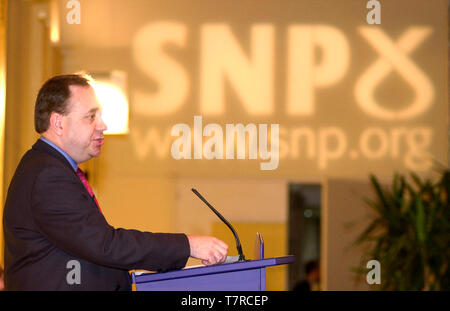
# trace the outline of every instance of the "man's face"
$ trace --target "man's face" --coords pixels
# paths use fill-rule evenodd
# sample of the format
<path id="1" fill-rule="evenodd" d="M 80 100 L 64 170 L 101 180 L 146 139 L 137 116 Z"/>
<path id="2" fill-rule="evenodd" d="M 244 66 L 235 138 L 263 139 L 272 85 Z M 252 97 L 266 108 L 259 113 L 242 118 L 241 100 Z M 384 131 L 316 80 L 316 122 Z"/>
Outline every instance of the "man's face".
<path id="1" fill-rule="evenodd" d="M 77 163 L 85 162 L 93 157 L 99 156 L 101 151 L 101 147 L 104 143 L 104 138 L 103 133 L 107 128 L 101 117 L 101 107 L 92 87 L 74 86 L 70 86 L 71 95 L 68 102 L 68 114 L 62 117 L 62 131 L 61 140 L 63 150 L 69 154 Z"/>

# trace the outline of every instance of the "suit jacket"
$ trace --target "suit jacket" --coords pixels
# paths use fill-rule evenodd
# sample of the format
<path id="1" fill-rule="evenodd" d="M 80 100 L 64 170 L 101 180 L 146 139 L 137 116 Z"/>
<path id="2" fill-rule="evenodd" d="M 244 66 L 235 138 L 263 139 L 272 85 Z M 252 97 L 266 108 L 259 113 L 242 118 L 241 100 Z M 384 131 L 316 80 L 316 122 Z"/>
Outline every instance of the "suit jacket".
<path id="1" fill-rule="evenodd" d="M 3 221 L 5 245 L 5 289 L 10 290 L 129 290 L 131 285 L 128 270 L 139 269 L 164 271 L 184 267 L 190 254 L 189 243 L 186 235 L 144 232 L 123 229 L 110 226 L 69 163 L 61 153 L 43 141 L 38 140 L 22 158 L 10 184 L 4 209 Z M 76 262 L 79 262 L 79 281 L 76 277 L 77 268 Z"/>

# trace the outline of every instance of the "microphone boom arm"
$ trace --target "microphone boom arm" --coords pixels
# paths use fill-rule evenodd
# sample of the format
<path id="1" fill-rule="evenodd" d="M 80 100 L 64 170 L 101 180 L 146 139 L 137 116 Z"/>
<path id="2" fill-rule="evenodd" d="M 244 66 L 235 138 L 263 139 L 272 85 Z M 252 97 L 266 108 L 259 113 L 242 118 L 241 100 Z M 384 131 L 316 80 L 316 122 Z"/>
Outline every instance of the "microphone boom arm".
<path id="1" fill-rule="evenodd" d="M 235 238 L 238 252 L 239 256 L 239 261 L 245 261 L 245 257 L 243 253 L 240 241 L 238 236 L 235 230 L 231 224 L 210 204 L 196 189 L 192 188 L 192 192 L 196 195 L 214 212 L 229 228 L 232 232 Z"/>

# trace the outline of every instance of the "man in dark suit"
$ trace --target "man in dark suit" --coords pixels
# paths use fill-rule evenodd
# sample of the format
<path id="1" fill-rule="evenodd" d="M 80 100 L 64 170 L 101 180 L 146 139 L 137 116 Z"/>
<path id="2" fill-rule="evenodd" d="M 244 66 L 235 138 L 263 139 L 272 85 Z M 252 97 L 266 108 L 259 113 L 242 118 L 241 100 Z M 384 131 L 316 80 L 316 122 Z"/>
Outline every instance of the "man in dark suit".
<path id="1" fill-rule="evenodd" d="M 207 265 L 224 262 L 228 246 L 223 242 L 213 237 L 178 234 L 144 232 L 114 228 L 108 224 L 92 191 L 82 171 L 78 169 L 78 164 L 100 155 L 104 141 L 103 132 L 107 128 L 101 117 L 101 108 L 88 79 L 79 75 L 65 75 L 51 78 L 40 88 L 35 107 L 35 129 L 42 136 L 23 157 L 19 164 L 9 187 L 3 217 L 5 245 L 5 286 L 7 290 L 130 290 L 130 278 L 127 270 L 138 269 L 165 271 L 184 267 L 189 256 L 200 259 Z"/>

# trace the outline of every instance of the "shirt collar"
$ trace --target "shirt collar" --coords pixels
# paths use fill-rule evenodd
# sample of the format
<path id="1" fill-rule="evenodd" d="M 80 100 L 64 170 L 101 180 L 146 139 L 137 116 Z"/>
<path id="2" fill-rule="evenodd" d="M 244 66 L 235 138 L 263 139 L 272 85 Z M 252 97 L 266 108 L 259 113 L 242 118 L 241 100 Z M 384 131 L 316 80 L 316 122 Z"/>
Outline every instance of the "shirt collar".
<path id="1" fill-rule="evenodd" d="M 75 172 L 76 172 L 78 168 L 78 164 L 65 152 L 59 147 L 49 140 L 43 137 L 40 137 L 40 139 L 51 146 L 62 154 L 68 161 L 71 165 Z"/>

